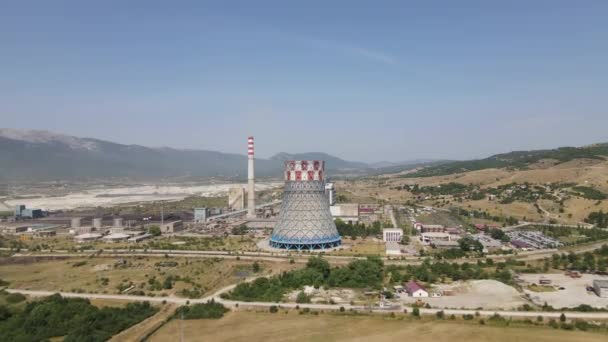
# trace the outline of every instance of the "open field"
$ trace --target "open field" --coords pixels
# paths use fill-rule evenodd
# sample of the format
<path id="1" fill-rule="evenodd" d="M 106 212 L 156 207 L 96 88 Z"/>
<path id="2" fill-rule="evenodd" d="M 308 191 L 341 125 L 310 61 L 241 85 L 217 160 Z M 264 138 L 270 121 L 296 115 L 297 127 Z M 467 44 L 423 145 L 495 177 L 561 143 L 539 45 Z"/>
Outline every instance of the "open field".
<path id="1" fill-rule="evenodd" d="M 112 337 L 113 338 L 109 340 L 113 342 L 128 341 L 141 341 L 152 332 L 162 326 L 166 320 L 174 314 L 177 308 L 177 305 L 167 304 L 161 307 L 158 313 L 120 333 Z"/>
<path id="2" fill-rule="evenodd" d="M 342 249 L 332 252 L 328 253 L 329 255 L 344 256 L 365 256 L 369 255 L 380 256 L 385 256 L 385 243 L 380 240 L 374 239 L 370 237 L 364 239 L 358 239 L 354 240 L 345 238 L 343 238 L 343 245 L 350 247 Z"/>
<path id="3" fill-rule="evenodd" d="M 210 341 L 328 341 L 373 341 L 377 342 L 413 339 L 420 341 L 446 342 L 451 341 L 475 341 L 514 342 L 520 341 L 553 342 L 584 342 L 605 341 L 608 337 L 605 333 L 594 333 L 557 330 L 545 327 L 507 327 L 483 326 L 473 323 L 427 320 L 417 321 L 407 318 L 403 320 L 377 316 L 343 316 L 330 314 L 314 315 L 299 315 L 295 312 L 273 314 L 238 311 L 230 313 L 220 320 L 174 320 L 170 322 L 153 335 L 150 340 L 156 342 L 172 340 L 179 336 L 182 329 L 185 341 L 205 340 Z"/>
<path id="4" fill-rule="evenodd" d="M 147 295 L 164 296 L 199 297 L 252 275 L 252 262 L 221 259 L 202 259 L 192 260 L 184 258 L 135 257 L 127 258 L 109 258 L 99 257 L 94 258 L 36 261 L 32 258 L 5 258 L 0 266 L 0 278 L 9 282 L 11 288 L 38 290 L 101 293 L 116 294 L 132 285 L 134 288 L 128 293 L 143 292 Z M 261 269 L 260 274 L 265 274 L 272 271 L 277 272 L 298 266 L 286 263 L 272 264 L 260 262 Z M 172 278 L 171 286 L 165 286 L 166 278 Z M 182 290 L 192 291 L 190 295 Z"/>
<path id="5" fill-rule="evenodd" d="M 1 237 L 0 240 L 18 240 L 22 247 L 31 250 L 97 250 L 128 249 L 132 248 L 145 249 L 182 250 L 195 250 L 234 251 L 244 252 L 245 251 L 258 251 L 256 240 L 248 236 L 208 237 L 183 237 L 179 236 L 169 237 L 164 236 L 146 240 L 135 245 L 127 242 L 122 242 L 110 243 L 99 240 L 82 243 L 77 243 L 71 235 L 46 238 L 35 238 L 27 240 L 20 240 L 16 237 L 12 236 Z"/>
<path id="6" fill-rule="evenodd" d="M 58 196 L 53 196 L 49 194 L 23 193 L 21 199 L 15 199 L 4 201 L 10 208 L 23 203 L 29 207 L 47 210 L 61 210 L 83 208 L 108 207 L 123 204 L 156 201 L 178 201 L 190 196 L 201 196 L 205 197 L 224 196 L 231 187 L 242 186 L 242 184 L 228 183 L 224 184 L 174 184 L 129 186 L 117 187 L 104 186 L 72 192 Z M 280 183 L 267 183 L 259 182 L 255 184 L 257 190 L 264 190 L 280 186 Z"/>

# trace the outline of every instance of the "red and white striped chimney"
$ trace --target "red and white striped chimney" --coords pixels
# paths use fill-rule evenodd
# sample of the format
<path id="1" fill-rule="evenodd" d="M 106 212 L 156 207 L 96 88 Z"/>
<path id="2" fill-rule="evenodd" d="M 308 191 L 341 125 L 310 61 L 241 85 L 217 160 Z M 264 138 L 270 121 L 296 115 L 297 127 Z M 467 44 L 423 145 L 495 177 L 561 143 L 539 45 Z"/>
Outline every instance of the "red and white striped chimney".
<path id="1" fill-rule="evenodd" d="M 256 218 L 255 203 L 255 187 L 254 164 L 254 139 L 252 135 L 248 139 L 248 212 L 247 216 L 250 218 Z"/>

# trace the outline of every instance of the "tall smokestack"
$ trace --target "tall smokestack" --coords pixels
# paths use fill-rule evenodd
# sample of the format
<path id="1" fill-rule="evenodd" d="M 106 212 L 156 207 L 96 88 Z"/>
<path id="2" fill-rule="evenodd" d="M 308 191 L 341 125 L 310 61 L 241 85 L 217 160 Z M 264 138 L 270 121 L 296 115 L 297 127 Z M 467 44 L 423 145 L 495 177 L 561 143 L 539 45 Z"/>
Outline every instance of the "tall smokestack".
<path id="1" fill-rule="evenodd" d="M 254 164 L 254 139 L 251 135 L 248 139 L 248 212 L 247 216 L 250 218 L 256 218 L 255 201 L 255 187 Z"/>

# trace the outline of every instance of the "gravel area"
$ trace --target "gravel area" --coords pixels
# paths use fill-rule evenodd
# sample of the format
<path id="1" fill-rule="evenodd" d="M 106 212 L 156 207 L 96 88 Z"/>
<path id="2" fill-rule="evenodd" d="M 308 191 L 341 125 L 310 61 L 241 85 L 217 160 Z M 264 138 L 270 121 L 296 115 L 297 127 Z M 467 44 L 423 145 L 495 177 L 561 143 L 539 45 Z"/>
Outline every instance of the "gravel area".
<path id="1" fill-rule="evenodd" d="M 536 305 L 543 305 L 545 302 L 555 308 L 574 307 L 584 304 L 599 308 L 608 308 L 608 298 L 601 298 L 593 292 L 588 292 L 586 288 L 592 286 L 593 280 L 598 279 L 608 280 L 608 276 L 603 276 L 588 274 L 582 274 L 580 278 L 572 278 L 561 273 L 559 274 L 526 274 L 520 275 L 521 279 L 532 284 L 538 284 L 541 277 L 551 280 L 553 286 L 562 287 L 565 289 L 552 292 L 536 292 L 526 289 L 524 291 Z"/>
<path id="2" fill-rule="evenodd" d="M 461 309 L 459 308 L 474 309 L 480 308 L 489 309 L 503 309 L 505 310 L 514 309 L 528 302 L 515 288 L 500 282 L 493 280 L 473 280 L 475 281 L 458 282 L 448 285 L 441 285 L 434 287 L 434 290 L 449 291 L 453 294 L 439 297 L 420 298 L 423 302 L 427 303 L 434 308 L 450 308 Z M 401 297 L 402 302 L 407 303 L 414 303 L 419 298 L 406 297 Z M 432 294 L 433 290 L 429 290 Z"/>

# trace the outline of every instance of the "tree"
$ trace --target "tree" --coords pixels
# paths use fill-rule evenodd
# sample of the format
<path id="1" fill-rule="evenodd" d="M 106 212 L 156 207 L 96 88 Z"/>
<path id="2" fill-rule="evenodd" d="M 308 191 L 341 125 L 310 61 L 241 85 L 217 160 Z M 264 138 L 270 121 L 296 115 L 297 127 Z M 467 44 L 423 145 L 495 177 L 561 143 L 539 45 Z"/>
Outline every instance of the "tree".
<path id="1" fill-rule="evenodd" d="M 148 233 L 154 236 L 160 236 L 161 234 L 161 230 L 159 226 L 157 225 L 153 225 L 148 227 Z"/>
<path id="2" fill-rule="evenodd" d="M 238 226 L 233 227 L 231 232 L 233 236 L 234 235 L 243 235 L 247 234 L 248 230 L 246 226 L 243 224 Z"/>
<path id="3" fill-rule="evenodd" d="M 410 236 L 405 234 L 402 236 L 401 243 L 402 244 L 406 245 L 410 243 Z"/>
<path id="4" fill-rule="evenodd" d="M 256 261 L 255 261 L 252 266 L 252 269 L 254 273 L 258 273 L 260 270 L 261 269 L 259 263 Z"/>
<path id="5" fill-rule="evenodd" d="M 420 311 L 418 307 L 414 307 L 412 311 L 412 316 L 416 317 L 420 317 Z"/>
<path id="6" fill-rule="evenodd" d="M 300 291 L 296 299 L 296 303 L 300 304 L 301 303 L 310 303 L 311 301 L 309 296 L 303 291 Z"/>
<path id="7" fill-rule="evenodd" d="M 459 240 L 459 245 L 462 250 L 466 252 L 471 251 L 475 251 L 482 252 L 484 247 L 483 246 L 479 241 L 470 236 L 465 236 Z"/>
<path id="8" fill-rule="evenodd" d="M 278 307 L 276 305 L 272 305 L 271 307 L 270 305 L 269 312 L 272 313 L 277 313 L 278 311 Z"/>
<path id="9" fill-rule="evenodd" d="M 564 313 L 563 312 L 560 316 L 560 322 L 564 322 L 566 321 L 566 317 Z"/>

